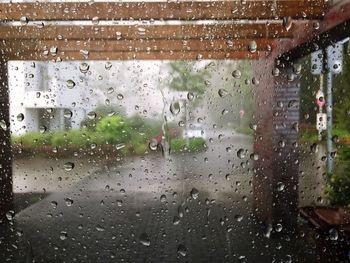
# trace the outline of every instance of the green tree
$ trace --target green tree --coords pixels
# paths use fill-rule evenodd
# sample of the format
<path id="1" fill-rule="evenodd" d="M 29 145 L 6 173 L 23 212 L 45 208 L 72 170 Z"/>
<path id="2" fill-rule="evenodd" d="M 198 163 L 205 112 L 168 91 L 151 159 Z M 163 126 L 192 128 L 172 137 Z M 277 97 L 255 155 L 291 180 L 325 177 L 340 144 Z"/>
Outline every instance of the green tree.
<path id="1" fill-rule="evenodd" d="M 335 77 L 334 80 L 333 90 L 334 94 L 334 116 L 337 128 L 341 129 L 346 130 L 350 133 L 350 123 L 349 119 L 350 115 L 350 63 L 349 44 L 347 44 L 345 48 L 344 57 L 344 63 L 343 72 Z"/>
<path id="2" fill-rule="evenodd" d="M 105 117 L 103 118 L 97 123 L 96 128 L 96 132 L 100 134 L 105 140 L 106 142 L 111 143 L 126 143 L 131 137 L 132 132 L 131 134 L 130 128 L 126 123 L 124 117 L 120 116 L 113 116 L 109 117 Z"/>
<path id="3" fill-rule="evenodd" d="M 196 69 L 196 62 L 180 61 L 171 62 L 167 65 L 170 67 L 170 73 L 171 79 L 169 83 L 169 88 L 176 91 L 186 91 L 191 92 L 195 95 L 203 95 L 205 91 L 206 86 L 205 82 L 210 76 L 209 72 L 204 69 Z"/>

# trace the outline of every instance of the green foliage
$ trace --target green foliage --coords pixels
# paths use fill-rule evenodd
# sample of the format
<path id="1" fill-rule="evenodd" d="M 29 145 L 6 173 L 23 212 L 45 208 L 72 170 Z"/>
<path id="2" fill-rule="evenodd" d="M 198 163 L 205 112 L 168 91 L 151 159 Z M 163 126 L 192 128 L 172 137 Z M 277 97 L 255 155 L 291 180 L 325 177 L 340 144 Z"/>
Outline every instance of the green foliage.
<path id="1" fill-rule="evenodd" d="M 183 151 L 185 149 L 186 145 L 186 141 L 183 139 L 174 139 L 172 140 L 171 141 L 171 147 L 170 145 L 171 152 L 177 153 Z"/>
<path id="2" fill-rule="evenodd" d="M 103 118 L 97 123 L 96 128 L 96 132 L 105 139 L 108 143 L 115 144 L 124 143 L 128 141 L 131 137 L 131 128 L 126 125 L 125 119 L 121 116 L 113 116 L 109 117 L 105 117 Z"/>
<path id="3" fill-rule="evenodd" d="M 85 128 L 91 131 L 95 131 L 96 129 L 96 124 L 103 118 L 110 115 L 120 115 L 125 116 L 125 112 L 123 108 L 116 106 L 108 106 L 100 105 L 93 111 L 96 115 L 96 118 L 92 119 L 88 118 L 88 117 L 84 119 L 81 123 L 81 127 Z"/>
<path id="4" fill-rule="evenodd" d="M 199 70 L 195 71 L 195 62 L 183 61 L 178 61 L 176 62 L 171 62 L 168 64 L 170 68 L 171 80 L 169 84 L 170 89 L 178 91 L 185 91 L 192 92 L 198 95 L 204 94 L 205 90 L 205 82 L 209 77 L 208 71 L 204 70 Z"/>
<path id="5" fill-rule="evenodd" d="M 57 132 L 52 133 L 51 141 L 51 145 L 53 146 L 57 146 L 70 145 L 79 147 L 91 145 L 91 142 L 89 138 L 87 130 L 82 129 L 84 130 L 73 130 Z"/>
<path id="6" fill-rule="evenodd" d="M 17 145 L 22 144 L 23 147 L 30 151 L 35 149 L 39 155 L 41 146 L 64 146 L 73 149 L 78 148 L 89 149 L 93 143 L 103 147 L 109 144 L 115 145 L 119 144 L 123 144 L 126 146 L 118 151 L 121 155 L 136 154 L 143 154 L 147 152 L 148 148 L 148 144 L 151 139 L 160 133 L 160 123 L 153 121 L 146 121 L 146 119 L 136 116 L 128 118 L 120 116 L 101 117 L 97 123 L 94 131 L 84 128 L 77 130 L 57 131 L 42 134 L 37 132 L 31 132 L 19 137 L 13 137 L 12 140 L 13 144 Z"/>
<path id="7" fill-rule="evenodd" d="M 172 139 L 171 142 L 171 146 L 170 148 L 172 153 L 189 152 L 195 152 L 205 150 L 207 147 L 205 140 L 202 138 L 190 138 L 187 146 L 186 140 L 181 138 L 182 139 L 178 138 L 176 139 Z"/>
<path id="8" fill-rule="evenodd" d="M 334 115 L 337 126 L 337 128 L 345 130 L 350 131 L 350 123 L 349 119 L 350 115 L 350 91 L 349 93 L 350 87 L 350 52 L 344 52 L 344 60 L 343 71 L 340 75 L 336 75 L 334 79 L 333 91 L 334 93 Z M 345 48 L 349 50 L 349 42 Z"/>
<path id="9" fill-rule="evenodd" d="M 327 194 L 331 204 L 333 205 L 346 206 L 350 206 L 350 146 L 343 145 L 337 152 L 337 158 L 335 167 L 334 171 L 332 175 L 330 175 L 329 182 L 327 186 Z"/>
<path id="10" fill-rule="evenodd" d="M 41 146 L 50 145 L 51 141 L 51 135 L 50 133 L 30 132 L 31 133 L 27 133 L 21 136 L 13 136 L 12 139 L 12 143 L 15 144 L 21 144 L 25 147 L 30 146 Z"/>

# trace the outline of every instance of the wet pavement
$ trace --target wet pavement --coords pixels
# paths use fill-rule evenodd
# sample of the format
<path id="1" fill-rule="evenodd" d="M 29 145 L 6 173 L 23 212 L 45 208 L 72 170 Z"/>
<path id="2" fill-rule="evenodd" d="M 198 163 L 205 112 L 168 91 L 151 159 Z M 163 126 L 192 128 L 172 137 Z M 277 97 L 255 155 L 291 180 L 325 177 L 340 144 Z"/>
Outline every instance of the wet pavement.
<path id="1" fill-rule="evenodd" d="M 34 204 L 21 211 L 14 217 L 1 224 L 0 249 L 0 257 L 2 261 L 23 262 L 103 262 L 316 262 L 317 248 L 314 241 L 314 233 L 305 236 L 310 230 L 304 221 L 297 222 L 299 231 L 289 232 L 281 226 L 264 227 L 254 219 L 252 204 L 252 162 L 247 154 L 245 158 L 239 159 L 236 154 L 239 148 L 247 149 L 248 153 L 252 153 L 252 138 L 242 135 L 228 135 L 209 144 L 207 151 L 193 154 L 186 153 L 164 157 L 158 153 L 150 154 L 143 157 L 131 157 L 120 160 L 112 159 L 97 160 L 94 156 L 81 158 L 75 157 L 68 160 L 16 160 L 14 168 L 14 191 L 18 194 L 39 192 L 44 196 Z M 311 203 L 319 193 L 308 195 L 301 194 L 304 203 Z M 305 170 L 301 180 L 312 182 L 313 172 Z M 73 170 L 66 172 L 63 168 L 66 161 L 72 161 L 76 164 Z"/>

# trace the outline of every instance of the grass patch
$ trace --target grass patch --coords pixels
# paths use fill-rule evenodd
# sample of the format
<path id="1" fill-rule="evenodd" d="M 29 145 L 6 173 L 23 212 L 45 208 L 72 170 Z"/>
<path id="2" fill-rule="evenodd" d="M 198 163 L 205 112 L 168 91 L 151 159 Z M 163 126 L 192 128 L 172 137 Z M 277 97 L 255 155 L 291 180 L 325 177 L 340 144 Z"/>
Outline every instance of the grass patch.
<path id="1" fill-rule="evenodd" d="M 205 150 L 207 147 L 206 141 L 202 138 L 190 138 L 188 141 L 188 146 L 187 144 L 187 140 L 182 138 L 179 138 L 171 140 L 171 153 L 193 152 L 197 152 Z"/>

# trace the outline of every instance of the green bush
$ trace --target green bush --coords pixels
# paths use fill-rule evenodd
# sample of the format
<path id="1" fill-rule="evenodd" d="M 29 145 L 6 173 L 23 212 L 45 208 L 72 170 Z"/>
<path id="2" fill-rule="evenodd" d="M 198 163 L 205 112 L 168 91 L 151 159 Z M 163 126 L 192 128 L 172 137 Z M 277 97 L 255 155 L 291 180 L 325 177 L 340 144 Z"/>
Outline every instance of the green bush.
<path id="1" fill-rule="evenodd" d="M 171 152 L 175 152 L 175 153 L 179 152 L 184 151 L 184 150 L 186 146 L 186 140 L 182 139 L 173 139 L 172 141 L 171 139 L 171 143 L 170 146 Z"/>
<path id="2" fill-rule="evenodd" d="M 205 140 L 202 138 L 190 138 L 188 143 L 188 147 L 187 144 L 186 139 L 182 139 L 178 138 L 176 139 L 172 139 L 170 144 L 171 146 L 170 148 L 172 153 L 187 152 L 195 152 L 203 150 L 207 148 L 207 146 Z"/>
<path id="3" fill-rule="evenodd" d="M 133 149 L 134 153 L 138 155 L 142 155 L 146 153 L 148 149 L 148 146 L 147 145 L 143 143 L 141 143 L 133 145 Z"/>
<path id="4" fill-rule="evenodd" d="M 332 205 L 335 205 L 346 206 L 350 205 L 350 165 L 349 163 L 345 164 L 344 163 L 341 165 L 337 165 L 329 181 L 330 181 L 327 187 L 327 191 L 328 197 Z"/>
<path id="5" fill-rule="evenodd" d="M 346 206 L 350 205 L 350 146 L 343 145 L 337 152 L 337 157 L 334 172 L 330 175 L 329 182 L 327 186 L 327 194 L 331 204 L 335 205 Z"/>
<path id="6" fill-rule="evenodd" d="M 25 147 L 35 147 L 49 145 L 51 144 L 51 133 L 30 132 L 29 132 L 21 136 L 13 136 L 12 139 L 12 143 L 15 144 L 20 144 L 20 143 Z"/>
<path id="7" fill-rule="evenodd" d="M 96 128 L 96 132 L 106 140 L 106 142 L 113 144 L 126 143 L 130 140 L 131 136 L 131 130 L 126 123 L 124 118 L 121 116 L 113 116 L 109 117 L 105 117 L 103 118 L 97 123 Z"/>

